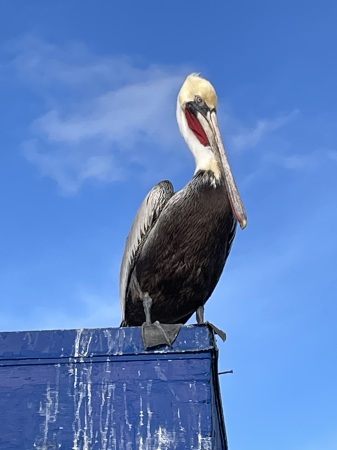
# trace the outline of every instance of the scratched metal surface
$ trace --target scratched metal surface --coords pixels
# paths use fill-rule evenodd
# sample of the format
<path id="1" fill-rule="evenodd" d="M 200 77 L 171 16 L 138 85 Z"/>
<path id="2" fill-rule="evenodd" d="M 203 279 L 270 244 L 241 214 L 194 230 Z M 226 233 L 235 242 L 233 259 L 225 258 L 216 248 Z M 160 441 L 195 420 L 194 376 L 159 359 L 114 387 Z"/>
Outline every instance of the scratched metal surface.
<path id="1" fill-rule="evenodd" d="M 0 333 L 0 449 L 13 450 L 49 450 L 53 449 L 78 450 L 184 450 L 189 449 L 212 450 L 227 449 L 217 374 L 217 356 L 213 335 L 206 326 L 183 327 L 173 347 L 149 351 L 143 349 L 139 328 L 66 330 Z"/>

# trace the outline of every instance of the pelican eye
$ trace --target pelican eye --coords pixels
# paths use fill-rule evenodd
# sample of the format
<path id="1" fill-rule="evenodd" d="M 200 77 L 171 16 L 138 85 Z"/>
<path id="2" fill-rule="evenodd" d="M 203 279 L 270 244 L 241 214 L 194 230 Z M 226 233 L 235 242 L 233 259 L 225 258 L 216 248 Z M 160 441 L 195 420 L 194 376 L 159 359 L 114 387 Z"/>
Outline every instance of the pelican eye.
<path id="1" fill-rule="evenodd" d="M 204 100 L 200 96 L 196 95 L 195 97 L 195 101 L 198 105 L 202 106 L 204 104 Z"/>

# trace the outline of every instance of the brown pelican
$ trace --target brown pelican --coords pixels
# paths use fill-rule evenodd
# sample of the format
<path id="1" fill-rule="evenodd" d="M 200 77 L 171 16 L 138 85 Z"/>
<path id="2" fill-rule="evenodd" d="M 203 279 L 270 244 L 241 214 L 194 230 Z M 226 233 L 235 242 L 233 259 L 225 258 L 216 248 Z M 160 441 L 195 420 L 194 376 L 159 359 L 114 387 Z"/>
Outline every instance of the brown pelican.
<path id="1" fill-rule="evenodd" d="M 196 312 L 197 322 L 204 323 L 204 305 L 212 293 L 221 275 L 235 235 L 237 220 L 243 230 L 247 223 L 246 212 L 236 186 L 221 138 L 216 115 L 217 97 L 215 90 L 209 81 L 196 74 L 191 74 L 185 81 L 179 93 L 177 103 L 177 120 L 181 133 L 195 158 L 196 167 L 194 176 L 183 189 L 175 193 L 170 181 L 161 181 L 148 194 L 139 209 L 127 240 L 121 267 L 120 288 L 122 311 L 122 326 L 142 326 L 144 345 L 148 347 L 166 343 L 170 346 L 182 325 Z"/>

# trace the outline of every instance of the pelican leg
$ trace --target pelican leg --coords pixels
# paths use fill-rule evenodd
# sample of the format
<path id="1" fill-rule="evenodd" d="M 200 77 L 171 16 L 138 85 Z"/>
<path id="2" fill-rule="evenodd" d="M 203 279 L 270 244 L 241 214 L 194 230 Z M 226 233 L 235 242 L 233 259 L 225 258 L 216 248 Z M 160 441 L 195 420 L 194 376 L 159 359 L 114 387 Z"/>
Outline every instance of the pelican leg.
<path id="1" fill-rule="evenodd" d="M 202 305 L 200 306 L 199 306 L 196 312 L 196 317 L 198 325 L 199 324 L 203 324 L 205 323 L 204 318 L 204 306 Z"/>
<path id="2" fill-rule="evenodd" d="M 143 304 L 145 316 L 145 321 L 142 325 L 142 337 L 145 348 L 149 348 L 161 345 L 167 345 L 171 346 L 175 340 L 183 324 L 162 324 L 158 321 L 152 323 L 151 318 L 151 314 L 152 300 L 148 293 L 144 293 L 142 297 Z"/>
<path id="3" fill-rule="evenodd" d="M 226 341 L 226 334 L 225 332 L 221 330 L 213 324 L 207 321 L 205 323 L 204 316 L 204 306 L 202 305 L 198 307 L 198 308 L 196 311 L 196 315 L 197 323 L 199 324 L 203 324 L 207 325 L 212 329 L 214 333 L 220 337 L 223 341 Z"/>
<path id="4" fill-rule="evenodd" d="M 151 315 L 152 299 L 146 291 L 143 296 L 143 305 L 145 316 L 145 322 L 147 325 L 151 325 L 152 323 L 151 319 Z"/>

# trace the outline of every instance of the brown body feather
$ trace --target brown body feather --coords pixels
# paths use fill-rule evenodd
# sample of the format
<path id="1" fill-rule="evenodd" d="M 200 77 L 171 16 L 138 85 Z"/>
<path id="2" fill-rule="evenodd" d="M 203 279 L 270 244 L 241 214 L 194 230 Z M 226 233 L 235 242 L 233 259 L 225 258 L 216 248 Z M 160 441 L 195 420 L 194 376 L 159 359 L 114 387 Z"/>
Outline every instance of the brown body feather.
<path id="1" fill-rule="evenodd" d="M 213 173 L 209 171 L 199 171 L 184 189 L 173 195 L 164 208 L 144 241 L 131 269 L 125 296 L 125 317 L 122 326 L 140 326 L 145 320 L 143 306 L 139 293 L 139 286 L 143 293 L 147 292 L 153 300 L 151 312 L 152 320 L 164 323 L 185 323 L 197 309 L 207 301 L 218 282 L 228 256 L 235 233 L 236 222 L 231 209 L 224 183 L 221 179 L 216 186 Z M 140 284 L 136 289 L 134 278 Z"/>

